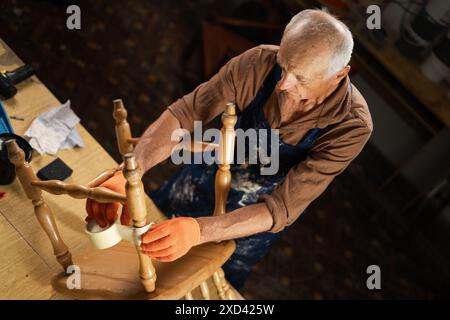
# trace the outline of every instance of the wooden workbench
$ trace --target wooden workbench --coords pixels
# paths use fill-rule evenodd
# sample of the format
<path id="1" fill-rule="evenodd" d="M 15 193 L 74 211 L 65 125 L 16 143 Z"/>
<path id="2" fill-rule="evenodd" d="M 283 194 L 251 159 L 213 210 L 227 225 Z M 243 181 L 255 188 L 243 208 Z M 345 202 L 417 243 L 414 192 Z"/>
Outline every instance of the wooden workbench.
<path id="1" fill-rule="evenodd" d="M 7 186 L 0 186 L 0 190 L 7 193 L 0 203 L 0 299 L 45 299 L 64 298 L 64 296 L 55 293 L 50 284 L 51 277 L 56 273 L 61 271 L 61 266 L 57 263 L 53 254 L 50 242 L 36 218 L 31 203 L 26 197 L 17 180 L 12 184 Z M 15 133 L 22 135 L 29 126 L 34 118 L 46 110 L 61 104 L 37 77 L 33 77 L 18 85 L 18 92 L 15 97 L 3 102 L 8 114 L 23 117 L 23 121 L 11 120 Z M 84 234 L 85 200 L 76 200 L 67 196 L 56 196 L 44 192 L 44 198 L 53 211 L 61 235 L 73 255 L 92 247 Z M 73 169 L 73 174 L 65 182 L 71 182 L 86 183 L 103 170 L 118 165 L 111 157 L 85 129 L 82 125 L 78 124 L 77 128 L 85 143 L 85 147 L 61 151 L 57 155 Z M 11 70 L 23 64 L 10 48 L 0 38 L 0 69 Z M 55 157 L 34 153 L 31 165 L 36 171 L 55 159 Z M 153 221 L 160 221 L 164 218 L 162 214 L 154 217 L 148 217 Z"/>

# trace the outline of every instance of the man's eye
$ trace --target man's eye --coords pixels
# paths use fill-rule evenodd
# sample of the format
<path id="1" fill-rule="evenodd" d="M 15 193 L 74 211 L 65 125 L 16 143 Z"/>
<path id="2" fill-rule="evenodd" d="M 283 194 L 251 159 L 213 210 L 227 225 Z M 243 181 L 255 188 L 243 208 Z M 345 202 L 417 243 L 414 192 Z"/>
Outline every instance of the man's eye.
<path id="1" fill-rule="evenodd" d="M 296 76 L 297 82 L 298 80 L 301 84 L 305 84 L 306 82 L 304 79 L 298 76 Z"/>

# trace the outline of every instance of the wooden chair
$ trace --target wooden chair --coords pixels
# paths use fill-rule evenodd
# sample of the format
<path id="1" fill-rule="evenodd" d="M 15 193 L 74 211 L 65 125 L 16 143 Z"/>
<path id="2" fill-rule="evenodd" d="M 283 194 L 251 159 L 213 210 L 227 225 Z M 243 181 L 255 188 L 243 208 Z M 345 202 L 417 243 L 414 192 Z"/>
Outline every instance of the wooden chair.
<path id="1" fill-rule="evenodd" d="M 221 299 L 242 299 L 239 293 L 232 288 L 226 280 L 221 266 L 228 260 L 235 248 L 234 240 L 217 243 L 208 243 L 194 247 L 184 256 L 170 263 L 160 263 L 143 254 L 140 247 L 124 241 L 111 248 L 102 250 L 93 249 L 74 257 L 75 264 L 81 269 L 81 289 L 69 289 L 67 283 L 70 276 L 64 272 L 55 276 L 52 280 L 52 285 L 57 291 L 82 299 L 181 299 L 194 299 L 194 289 L 206 300 L 217 296 Z M 135 227 L 142 227 L 148 223 L 147 210 L 159 210 L 152 202 L 147 206 L 139 169 L 132 152 L 138 140 L 131 137 L 130 127 L 126 119 L 127 113 L 121 100 L 114 100 L 114 117 L 116 121 L 116 133 L 120 152 L 123 156 L 124 164 L 123 172 L 127 180 L 126 196 L 98 186 L 115 173 L 117 169 L 106 170 L 85 186 L 77 184 L 67 184 L 61 181 L 39 181 L 30 166 L 25 160 L 24 154 L 15 141 L 7 141 L 9 160 L 15 165 L 17 175 L 28 197 L 33 203 L 37 217 L 50 239 L 57 259 L 64 269 L 73 264 L 70 253 L 60 236 L 50 208 L 44 202 L 41 189 L 54 194 L 66 194 L 78 199 L 90 198 L 100 202 L 128 202 L 129 213 Z M 225 206 L 231 180 L 230 165 L 233 157 L 234 143 L 234 126 L 236 119 L 234 104 L 229 104 L 222 116 L 223 127 L 221 141 L 218 148 L 221 161 L 216 177 L 216 194 L 215 215 L 225 213 Z M 210 290 L 211 284 L 216 288 L 217 294 Z M 204 148 L 211 146 L 205 143 L 199 144 Z M 150 216 L 156 216 L 158 212 L 150 212 Z M 136 251 L 138 256 L 138 263 L 133 262 L 136 258 Z"/>

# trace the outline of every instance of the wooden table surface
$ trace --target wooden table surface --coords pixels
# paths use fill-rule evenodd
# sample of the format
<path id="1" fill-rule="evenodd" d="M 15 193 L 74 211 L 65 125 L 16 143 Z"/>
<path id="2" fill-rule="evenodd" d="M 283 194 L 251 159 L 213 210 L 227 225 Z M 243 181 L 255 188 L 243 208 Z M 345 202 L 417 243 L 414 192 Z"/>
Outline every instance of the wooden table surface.
<path id="1" fill-rule="evenodd" d="M 0 203 L 0 299 L 45 299 L 66 298 L 53 290 L 50 284 L 50 280 L 53 275 L 61 271 L 61 266 L 57 263 L 49 240 L 35 217 L 31 201 L 27 199 L 17 180 L 9 186 L 0 186 L 0 190 L 7 193 Z M 61 104 L 37 77 L 33 76 L 17 86 L 18 92 L 14 98 L 2 102 L 8 114 L 24 118 L 24 121 L 10 119 L 16 134 L 22 135 L 29 126 L 35 117 L 51 108 Z M 56 196 L 43 192 L 44 198 L 53 211 L 60 233 L 72 254 L 78 253 L 92 247 L 84 233 L 85 201 L 71 198 L 65 195 Z M 102 170 L 115 167 L 117 164 L 101 146 L 86 130 L 82 125 L 78 124 L 77 128 L 85 144 L 85 148 L 77 148 L 58 152 L 58 156 L 73 169 L 73 175 L 64 181 L 85 184 Z M 23 64 L 10 48 L 0 38 L 0 70 L 11 70 Z M 56 157 L 34 153 L 31 165 L 36 171 L 52 161 Z M 149 217 L 149 220 L 158 222 L 164 219 L 162 215 Z"/>

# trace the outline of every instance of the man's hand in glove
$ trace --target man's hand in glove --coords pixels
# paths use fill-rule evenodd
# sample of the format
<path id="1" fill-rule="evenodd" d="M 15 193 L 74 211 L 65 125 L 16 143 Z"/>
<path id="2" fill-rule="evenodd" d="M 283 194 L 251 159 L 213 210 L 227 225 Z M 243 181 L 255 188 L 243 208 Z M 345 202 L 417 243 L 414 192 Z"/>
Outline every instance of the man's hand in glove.
<path id="1" fill-rule="evenodd" d="M 200 227 L 196 219 L 188 217 L 179 217 L 162 222 L 152 226 L 152 227 L 147 233 L 142 236 L 142 242 L 141 247 L 145 254 L 158 261 L 167 262 L 175 260 L 186 254 L 192 247 L 200 243 Z"/>
<path id="2" fill-rule="evenodd" d="M 88 215 L 85 220 L 88 222 L 94 219 L 99 226 L 103 228 L 113 224 L 117 217 L 117 212 L 120 206 L 120 202 L 108 203 L 99 203 L 91 199 L 87 199 L 86 204 L 86 210 Z M 125 189 L 126 180 L 121 171 L 117 171 L 115 175 L 100 185 L 101 186 L 120 193 L 124 195 L 126 194 Z M 126 202 L 123 205 L 122 213 L 120 218 L 123 225 L 129 225 L 130 221 L 130 217 L 129 217 Z"/>

